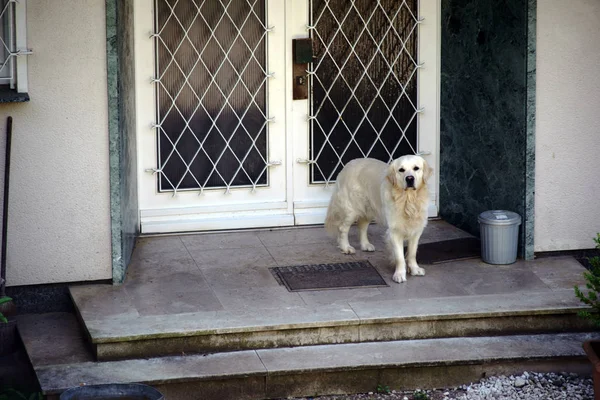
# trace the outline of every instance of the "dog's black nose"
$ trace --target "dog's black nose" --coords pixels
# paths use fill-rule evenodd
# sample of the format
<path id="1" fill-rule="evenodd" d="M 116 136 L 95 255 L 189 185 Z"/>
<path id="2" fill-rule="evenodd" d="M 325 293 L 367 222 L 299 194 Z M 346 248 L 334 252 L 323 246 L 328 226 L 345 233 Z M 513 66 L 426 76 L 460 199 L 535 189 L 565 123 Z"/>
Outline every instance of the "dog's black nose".
<path id="1" fill-rule="evenodd" d="M 415 180 L 414 176 L 407 176 L 405 179 L 408 187 L 413 187 L 414 185 Z"/>

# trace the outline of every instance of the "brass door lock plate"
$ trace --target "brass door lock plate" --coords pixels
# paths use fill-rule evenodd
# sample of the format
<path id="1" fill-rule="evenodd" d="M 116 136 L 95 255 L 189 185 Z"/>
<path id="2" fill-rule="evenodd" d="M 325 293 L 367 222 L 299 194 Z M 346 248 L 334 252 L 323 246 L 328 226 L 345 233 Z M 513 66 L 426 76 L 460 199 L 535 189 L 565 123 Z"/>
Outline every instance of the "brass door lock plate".
<path id="1" fill-rule="evenodd" d="M 312 39 L 308 38 L 292 40 L 293 48 L 293 99 L 295 100 L 308 99 L 309 87 L 309 81 L 307 73 L 308 64 L 313 62 L 313 58 Z"/>

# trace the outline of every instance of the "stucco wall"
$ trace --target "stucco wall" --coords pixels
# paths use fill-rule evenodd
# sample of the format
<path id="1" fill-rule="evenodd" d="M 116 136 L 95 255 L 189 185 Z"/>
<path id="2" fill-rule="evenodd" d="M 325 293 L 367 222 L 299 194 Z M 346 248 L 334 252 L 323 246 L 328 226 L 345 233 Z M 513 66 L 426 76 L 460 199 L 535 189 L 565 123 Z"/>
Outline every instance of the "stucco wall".
<path id="1" fill-rule="evenodd" d="M 600 2 L 596 0 L 545 0 L 537 2 L 537 77 L 535 211 L 535 251 L 547 251 L 593 247 L 592 237 L 600 230 L 600 75 L 597 70 L 600 63 Z"/>
<path id="2" fill-rule="evenodd" d="M 27 2 L 28 45 L 35 53 L 29 57 L 29 86 L 30 102 L 19 104 L 0 104 L 0 156 L 4 159 L 5 118 L 11 114 L 14 119 L 13 146 L 9 219 L 7 280 L 9 286 L 43 283 L 102 279 L 111 279 L 107 105 L 105 10 L 104 0 L 37 0 Z"/>

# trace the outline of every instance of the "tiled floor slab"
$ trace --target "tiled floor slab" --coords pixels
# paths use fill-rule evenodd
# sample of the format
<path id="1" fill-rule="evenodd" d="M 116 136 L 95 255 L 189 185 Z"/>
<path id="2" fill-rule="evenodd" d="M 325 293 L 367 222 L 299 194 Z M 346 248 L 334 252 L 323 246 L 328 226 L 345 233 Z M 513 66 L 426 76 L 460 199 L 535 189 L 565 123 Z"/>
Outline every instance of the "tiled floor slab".
<path id="1" fill-rule="evenodd" d="M 538 276 L 534 272 L 527 270 L 512 269 L 509 274 L 507 271 L 488 271 L 475 273 L 469 276 L 469 280 L 465 285 L 465 289 L 469 294 L 476 295 L 502 293 L 518 293 L 549 290 L 548 288 Z"/>
<path id="2" fill-rule="evenodd" d="M 184 252 L 186 248 L 180 236 L 162 236 L 160 237 L 151 237 L 139 238 L 136 243 L 135 251 L 138 256 L 146 256 L 151 254 L 177 252 Z"/>
<path id="3" fill-rule="evenodd" d="M 441 220 L 429 221 L 420 239 L 420 243 L 427 243 L 439 241 L 443 241 L 464 238 L 468 237 L 472 237 L 472 235 Z"/>
<path id="4" fill-rule="evenodd" d="M 270 309 L 266 311 L 261 309 L 242 309 L 208 312 L 186 313 L 171 314 L 161 319 L 149 316 L 141 316 L 135 320 L 135 325 L 131 320 L 113 319 L 108 323 L 104 320 L 89 320 L 88 327 L 92 335 L 99 342 L 109 342 L 121 336 L 132 339 L 174 333 L 181 336 L 189 336 L 200 333 L 212 333 L 221 334 L 270 330 L 276 327 L 283 329 L 294 329 L 318 327 L 325 325 L 330 326 L 347 326 L 359 324 L 357 316 L 349 306 L 336 304 L 316 307 L 283 307 Z"/>
<path id="5" fill-rule="evenodd" d="M 353 256 L 341 253 L 333 243 L 320 242 L 322 243 L 292 245 L 273 247 L 269 247 L 268 250 L 279 266 L 289 266 L 310 264 L 331 263 L 345 262 L 354 261 Z"/>
<path id="6" fill-rule="evenodd" d="M 201 270 L 212 268 L 248 267 L 263 266 L 267 267 L 272 266 L 276 266 L 276 262 L 267 249 L 264 247 L 257 247 L 238 249 L 222 249 L 203 250 L 193 249 L 189 251 Z"/>
<path id="7" fill-rule="evenodd" d="M 386 273 L 384 279 L 389 282 L 390 287 L 384 288 L 378 288 L 386 300 L 394 299 L 399 300 L 406 300 L 414 298 L 421 298 L 459 296 L 463 296 L 468 294 L 459 280 L 447 277 L 440 279 L 434 279 L 429 276 L 407 276 L 407 282 L 400 284 L 395 283 L 391 279 L 391 273 Z M 434 277 L 439 278 L 440 274 Z"/>
<path id="8" fill-rule="evenodd" d="M 247 309 L 263 309 L 267 310 L 275 308 L 279 308 L 305 306 L 304 302 L 298 293 L 291 293 L 281 286 L 275 287 L 256 287 L 232 289 L 215 289 L 216 296 L 218 297 L 225 308 L 230 310 Z"/>
<path id="9" fill-rule="evenodd" d="M 258 232 L 257 234 L 264 246 L 268 247 L 274 247 L 294 245 L 299 245 L 320 243 L 327 242 L 335 243 L 334 239 L 330 237 L 322 226 L 317 226 L 313 227 L 304 227 L 290 230 L 288 229 L 280 229 Z"/>
<path id="10" fill-rule="evenodd" d="M 225 268 L 207 268 L 202 271 L 203 275 L 209 283 L 212 288 L 216 290 L 221 289 L 237 289 L 260 288 L 278 287 L 279 285 L 267 266 L 232 266 Z"/>
<path id="11" fill-rule="evenodd" d="M 426 243 L 463 238 L 473 236 L 441 220 L 433 220 L 429 222 L 420 239 L 420 243 Z M 376 224 L 371 224 L 368 229 L 368 236 L 370 241 L 375 245 L 380 245 L 380 250 L 384 250 L 385 238 L 386 227 Z M 353 226 L 350 231 L 349 236 L 349 240 L 354 247 L 359 248 L 358 233 L 356 226 Z M 335 243 L 335 239 L 330 237 L 329 241 Z M 318 229 L 323 229 L 320 226 Z"/>
<path id="12" fill-rule="evenodd" d="M 198 267 L 196 263 L 185 247 L 183 247 L 179 250 L 170 249 L 164 252 L 146 252 L 145 249 L 138 252 L 136 247 L 130 264 L 127 273 L 126 283 L 133 281 L 140 281 L 144 282 L 170 275 L 177 272 L 183 272 L 198 271 Z M 169 240 L 172 238 L 164 238 Z"/>
<path id="13" fill-rule="evenodd" d="M 387 364 L 399 364 L 399 359 L 405 365 L 426 365 L 436 362 L 451 364 L 460 360 L 469 360 L 476 362 L 483 360 L 505 360 L 511 358 L 530 358 L 541 357 L 551 351 L 553 356 L 576 354 L 584 354 L 575 338 L 588 336 L 564 334 L 558 335 L 521 336 L 489 338 L 451 338 L 438 340 L 444 343 L 444 347 L 432 346 L 429 340 L 413 340 L 409 342 L 387 342 L 348 344 L 344 346 L 318 346 L 261 350 L 256 351 L 268 372 L 274 375 L 296 369 L 301 369 L 304 373 L 313 370 L 329 370 L 344 366 L 350 366 L 354 368 Z M 520 350 L 507 351 L 508 346 Z M 328 357 L 320 357 L 326 351 Z M 553 350 L 548 350 L 548 346 L 553 346 Z M 308 364 L 312 369 L 306 369 Z"/>
<path id="14" fill-rule="evenodd" d="M 378 302 L 376 307 L 367 302 L 351 301 L 350 305 L 357 315 L 361 322 L 365 323 L 369 321 L 387 319 L 391 321 L 400 319 L 425 318 L 435 314 L 439 318 L 453 318 L 465 314 L 477 314 L 483 316 L 501 312 L 540 314 L 562 310 L 566 312 L 576 309 L 581 305 L 570 290 L 559 290 L 534 293 L 504 294 L 481 295 L 476 297 L 470 296 L 461 296 L 426 298 L 414 298 L 402 303 L 391 300 Z"/>
<path id="15" fill-rule="evenodd" d="M 292 229 L 279 229 L 267 231 L 259 231 L 257 234 L 264 245 L 269 249 L 277 247 L 300 246 L 310 244 L 318 244 L 328 248 L 337 248 L 336 238 L 328 234 L 322 226 L 317 226 L 313 227 L 300 227 Z M 448 240 L 466 237 L 470 237 L 471 235 L 440 220 L 432 220 L 428 225 L 420 240 L 421 243 L 426 243 L 444 240 Z M 377 224 L 370 224 L 368 231 L 369 241 L 375 246 L 377 251 L 386 251 L 385 238 L 385 227 Z M 352 246 L 356 248 L 358 254 L 360 247 L 357 228 L 354 225 L 349 232 L 349 240 Z M 301 251 L 302 247 L 298 247 L 296 251 Z"/>
<path id="16" fill-rule="evenodd" d="M 582 278 L 582 265 L 572 257 L 561 257 L 543 258 L 535 260 L 531 262 L 531 270 L 549 287 L 553 289 L 571 289 L 576 285 L 580 285 L 584 282 Z"/>
<path id="17" fill-rule="evenodd" d="M 127 319 L 139 316 L 138 310 L 133 304 L 132 300 L 127 291 L 124 287 L 116 287 L 109 285 L 91 285 L 81 286 L 77 285 L 70 288 L 71 297 L 77 306 L 79 312 L 84 320 L 89 319 L 97 319 L 109 317 L 113 318 L 118 317 Z"/>
<path id="18" fill-rule="evenodd" d="M 138 262 L 133 265 L 134 269 L 128 274 L 128 278 L 121 289 L 127 292 L 130 300 L 140 315 L 161 315 L 173 313 L 222 310 L 223 306 L 221 304 L 199 268 L 187 251 L 174 253 L 152 254 L 147 256 L 146 261 Z"/>
<path id="19" fill-rule="evenodd" d="M 380 290 L 380 288 L 352 288 L 350 289 L 328 290 L 307 291 L 299 292 L 298 293 L 307 305 L 312 306 L 335 304 L 347 304 L 352 301 L 359 301 L 363 302 L 378 301 L 385 299 L 385 295 Z"/>
<path id="20" fill-rule="evenodd" d="M 187 313 L 203 311 L 212 311 L 223 310 L 224 308 L 216 295 L 209 287 L 199 288 L 196 290 L 191 290 L 187 286 L 185 290 L 179 291 L 138 291 L 131 293 L 132 302 L 138 311 L 139 315 L 157 315 L 155 316 L 168 315 L 174 313 Z"/>
<path id="21" fill-rule="evenodd" d="M 155 384 L 174 379 L 184 382 L 199 375 L 204 379 L 211 377 L 216 378 L 225 378 L 232 375 L 261 376 L 265 375 L 265 368 L 260 359 L 254 351 L 215 354 L 197 357 L 169 357 L 154 359 L 149 362 L 143 359 L 108 362 L 104 363 L 84 363 L 77 365 L 54 366 L 50 368 L 40 367 L 37 371 L 40 383 L 47 393 L 59 392 L 71 386 L 73 382 L 87 385 L 100 384 L 108 382 L 113 383 L 146 382 Z"/>
<path id="22" fill-rule="evenodd" d="M 371 224 L 368 229 L 368 237 L 370 242 L 374 245 L 376 249 L 381 251 L 385 250 L 386 246 L 386 229 L 383 225 Z M 351 245 L 358 251 L 360 248 L 360 243 L 357 226 L 353 226 L 350 231 L 348 236 Z M 329 240 L 335 244 L 335 237 Z"/>
<path id="23" fill-rule="evenodd" d="M 32 363 L 37 366 L 76 363 L 93 361 L 93 356 L 85 344 L 84 333 L 74 315 L 67 313 L 49 313 L 45 314 L 30 314 L 19 316 L 18 321 L 19 331 Z"/>
<path id="24" fill-rule="evenodd" d="M 124 286 L 130 294 L 136 293 L 142 295 L 157 292 L 168 292 L 173 291 L 177 292 L 196 291 L 204 289 L 209 287 L 207 282 L 201 271 L 196 266 L 194 269 L 183 271 L 173 271 L 168 274 L 155 275 L 148 273 L 143 280 L 131 279 L 126 281 Z"/>
<path id="25" fill-rule="evenodd" d="M 202 250 L 227 249 L 240 249 L 258 247 L 264 247 L 263 242 L 261 241 L 259 233 L 255 231 L 250 231 L 248 232 L 218 233 L 190 234 L 191 235 L 182 235 L 181 238 L 185 246 L 189 251 Z"/>

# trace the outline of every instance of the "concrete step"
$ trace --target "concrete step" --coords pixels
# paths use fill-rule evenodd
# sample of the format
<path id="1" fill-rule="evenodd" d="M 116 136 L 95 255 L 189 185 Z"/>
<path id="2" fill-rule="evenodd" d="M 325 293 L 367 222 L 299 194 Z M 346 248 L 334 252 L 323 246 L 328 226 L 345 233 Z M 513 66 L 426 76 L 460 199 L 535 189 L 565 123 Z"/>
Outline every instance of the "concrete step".
<path id="1" fill-rule="evenodd" d="M 55 355 L 50 363 L 39 353 L 43 349 L 31 341 L 29 334 L 25 331 L 24 338 L 42 389 L 49 399 L 56 398 L 66 388 L 83 385 L 117 383 L 144 383 L 156 387 L 169 399 L 273 399 L 294 396 L 311 396 L 375 391 L 379 384 L 394 390 L 453 387 L 475 381 L 485 376 L 518 374 L 524 371 L 591 373 L 591 367 L 582 350 L 582 341 L 600 337 L 598 333 L 547 334 L 492 337 L 451 338 L 379 342 L 371 342 L 272 349 L 248 350 L 222 353 L 97 362 L 71 356 L 61 362 Z"/>
<path id="2" fill-rule="evenodd" d="M 204 312 L 150 316 L 131 315 L 100 317 L 96 313 L 79 313 L 96 358 L 103 361 L 197 353 L 206 353 L 312 345 L 494 335 L 575 332 L 591 329 L 591 325 L 576 315 L 583 308 L 571 289 L 557 289 L 552 291 L 417 299 L 370 302 L 354 302 L 316 307 L 282 307 L 278 309 Z M 77 308 L 87 301 L 80 286 L 70 289 Z"/>

